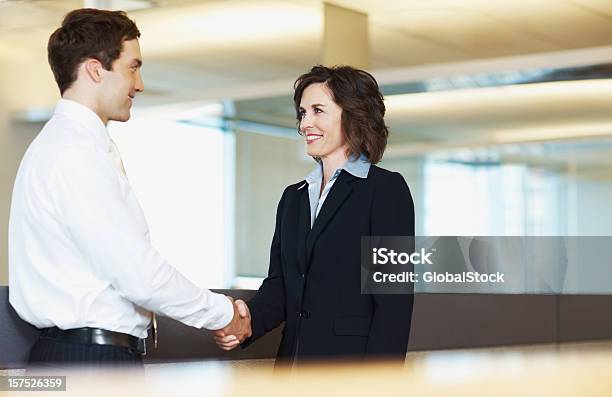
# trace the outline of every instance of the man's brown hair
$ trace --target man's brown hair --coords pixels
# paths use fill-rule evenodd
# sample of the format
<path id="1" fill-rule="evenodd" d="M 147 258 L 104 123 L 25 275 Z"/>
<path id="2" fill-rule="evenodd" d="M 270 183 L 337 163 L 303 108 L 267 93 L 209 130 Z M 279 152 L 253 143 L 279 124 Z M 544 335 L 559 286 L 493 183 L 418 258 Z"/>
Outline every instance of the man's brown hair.
<path id="1" fill-rule="evenodd" d="M 72 11 L 65 16 L 61 26 L 50 36 L 48 44 L 48 60 L 61 94 L 70 87 L 77 77 L 77 67 L 85 60 L 91 58 L 97 59 L 106 70 L 111 70 L 113 62 L 120 57 L 124 41 L 140 38 L 140 33 L 135 23 L 122 11 L 111 11 L 85 8 Z"/>

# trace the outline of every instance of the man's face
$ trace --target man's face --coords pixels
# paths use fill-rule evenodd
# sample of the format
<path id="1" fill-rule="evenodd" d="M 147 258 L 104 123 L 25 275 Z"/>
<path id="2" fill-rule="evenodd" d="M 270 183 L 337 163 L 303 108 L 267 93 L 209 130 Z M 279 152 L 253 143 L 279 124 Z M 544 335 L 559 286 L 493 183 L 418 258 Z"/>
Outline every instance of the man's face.
<path id="1" fill-rule="evenodd" d="M 110 71 L 104 70 L 103 72 L 102 87 L 99 108 L 99 115 L 105 122 L 111 120 L 124 122 L 130 118 L 130 111 L 133 100 L 137 92 L 143 91 L 144 87 L 140 71 L 142 63 L 142 58 L 139 43 L 137 39 L 123 41 L 123 48 L 119 58 L 114 61 Z"/>

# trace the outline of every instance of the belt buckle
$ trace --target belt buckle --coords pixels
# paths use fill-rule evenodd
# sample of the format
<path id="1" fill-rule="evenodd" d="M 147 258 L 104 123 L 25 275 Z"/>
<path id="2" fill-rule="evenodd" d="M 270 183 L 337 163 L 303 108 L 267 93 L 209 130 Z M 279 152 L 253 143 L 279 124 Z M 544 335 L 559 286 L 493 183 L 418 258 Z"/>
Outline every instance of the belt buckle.
<path id="1" fill-rule="evenodd" d="M 138 338 L 138 352 L 139 352 L 141 356 L 146 356 L 147 352 L 146 341 L 146 339 Z"/>

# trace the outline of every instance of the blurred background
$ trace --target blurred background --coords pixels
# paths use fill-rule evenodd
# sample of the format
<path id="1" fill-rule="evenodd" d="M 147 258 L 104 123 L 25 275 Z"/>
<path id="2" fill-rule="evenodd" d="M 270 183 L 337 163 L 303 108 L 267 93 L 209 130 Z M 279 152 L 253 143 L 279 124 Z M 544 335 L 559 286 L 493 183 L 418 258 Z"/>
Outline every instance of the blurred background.
<path id="1" fill-rule="evenodd" d="M 7 284 L 7 229 L 13 180 L 24 151 L 52 113 L 59 94 L 46 59 L 46 40 L 69 10 L 83 6 L 126 10 L 140 28 L 145 91 L 137 96 L 130 122 L 109 124 L 109 131 L 120 148 L 129 178 L 145 212 L 155 246 L 171 263 L 199 284 L 210 288 L 231 287 L 257 288 L 266 272 L 277 203 L 285 186 L 303 180 L 316 163 L 304 154 L 304 144 L 297 132 L 292 100 L 293 80 L 316 64 L 349 64 L 369 70 L 376 77 L 385 95 L 390 139 L 381 167 L 401 172 L 411 188 L 416 207 L 417 235 L 568 236 L 608 236 L 612 233 L 612 3 L 608 0 L 427 0 L 248 1 L 142 0 L 28 1 L 0 0 L 0 284 Z"/>

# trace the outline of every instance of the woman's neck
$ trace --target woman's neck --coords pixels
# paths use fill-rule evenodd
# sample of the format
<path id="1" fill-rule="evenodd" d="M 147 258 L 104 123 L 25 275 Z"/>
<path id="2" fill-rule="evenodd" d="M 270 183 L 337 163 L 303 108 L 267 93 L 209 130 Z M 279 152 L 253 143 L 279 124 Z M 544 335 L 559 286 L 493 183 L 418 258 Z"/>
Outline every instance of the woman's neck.
<path id="1" fill-rule="evenodd" d="M 339 168 L 345 164 L 348 159 L 345 149 L 331 154 L 322 158 L 321 157 L 323 172 L 323 179 L 322 188 L 327 184 L 332 177 L 335 171 Z"/>

